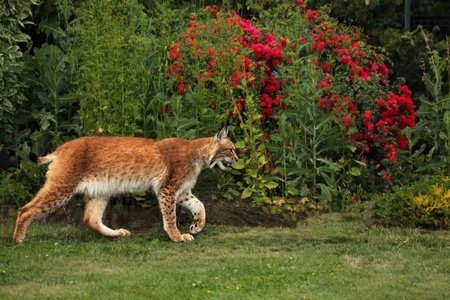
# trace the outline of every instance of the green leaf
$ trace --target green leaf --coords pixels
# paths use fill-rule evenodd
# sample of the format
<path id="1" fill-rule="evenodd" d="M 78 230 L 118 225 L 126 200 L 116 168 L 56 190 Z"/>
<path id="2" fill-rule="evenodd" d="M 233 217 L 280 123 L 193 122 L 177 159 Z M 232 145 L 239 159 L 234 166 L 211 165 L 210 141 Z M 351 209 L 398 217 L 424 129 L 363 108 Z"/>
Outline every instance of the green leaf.
<path id="1" fill-rule="evenodd" d="M 268 181 L 270 182 L 265 183 L 265 185 L 263 185 L 269 189 L 273 189 L 277 187 L 278 187 L 279 184 L 273 181 Z"/>
<path id="2" fill-rule="evenodd" d="M 356 168 L 354 167 L 350 169 L 349 174 L 353 176 L 360 176 L 361 174 L 361 172 L 359 168 Z"/>
<path id="3" fill-rule="evenodd" d="M 252 195 L 252 191 L 248 188 L 247 188 L 242 192 L 241 199 L 244 199 L 250 197 Z"/>
<path id="4" fill-rule="evenodd" d="M 239 170 L 245 168 L 245 164 L 243 160 L 241 159 L 242 160 L 238 160 L 236 163 L 232 164 L 232 167 L 235 169 Z"/>
<path id="5" fill-rule="evenodd" d="M 266 160 L 264 155 L 261 155 L 258 159 L 258 160 L 263 166 L 266 162 Z"/>
<path id="6" fill-rule="evenodd" d="M 321 190 L 321 194 L 324 199 L 325 199 L 329 202 L 333 201 L 332 200 L 332 196 L 331 193 L 329 189 L 326 185 L 322 184 L 318 184 L 318 186 L 319 186 Z"/>
<path id="7" fill-rule="evenodd" d="M 244 141 L 237 141 L 239 142 L 235 143 L 235 147 L 238 149 L 242 149 L 245 148 L 246 145 Z"/>
<path id="8" fill-rule="evenodd" d="M 46 130 L 50 125 L 50 124 L 47 118 L 43 118 L 43 120 L 42 118 L 40 122 L 41 128 L 42 130 Z"/>

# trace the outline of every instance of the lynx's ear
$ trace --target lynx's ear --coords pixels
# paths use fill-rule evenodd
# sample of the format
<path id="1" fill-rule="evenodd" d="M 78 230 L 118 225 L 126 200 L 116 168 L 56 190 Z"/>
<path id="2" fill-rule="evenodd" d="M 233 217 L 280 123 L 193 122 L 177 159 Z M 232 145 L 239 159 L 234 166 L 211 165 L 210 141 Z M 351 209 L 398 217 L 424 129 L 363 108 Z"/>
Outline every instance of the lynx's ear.
<path id="1" fill-rule="evenodd" d="M 224 139 L 227 138 L 228 132 L 227 126 L 225 125 L 221 130 L 219 133 L 217 133 L 214 139 L 217 142 L 219 142 Z"/>

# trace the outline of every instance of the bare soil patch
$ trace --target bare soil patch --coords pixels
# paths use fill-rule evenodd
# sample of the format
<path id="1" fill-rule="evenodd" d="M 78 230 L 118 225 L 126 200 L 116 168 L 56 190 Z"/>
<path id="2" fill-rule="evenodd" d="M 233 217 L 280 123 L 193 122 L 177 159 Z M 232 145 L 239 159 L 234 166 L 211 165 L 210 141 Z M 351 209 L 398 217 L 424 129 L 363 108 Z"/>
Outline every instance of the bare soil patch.
<path id="1" fill-rule="evenodd" d="M 295 227 L 297 222 L 285 219 L 281 216 L 268 213 L 246 201 L 233 201 L 225 199 L 215 200 L 211 199 L 207 199 L 202 201 L 204 203 L 207 217 L 207 224 L 239 226 L 264 227 Z M 124 197 L 124 198 L 112 200 L 105 211 L 104 222 L 107 226 L 114 228 L 126 228 L 136 232 L 146 231 L 161 227 L 162 219 L 158 203 L 156 199 L 147 200 L 144 204 L 139 202 L 130 197 Z M 77 228 L 84 228 L 82 221 L 84 212 L 84 204 L 81 199 L 75 198 L 68 202 L 63 206 L 54 212 L 36 221 L 39 223 L 68 223 Z M 192 223 L 191 215 L 182 209 L 177 209 L 177 221 L 180 226 Z M 15 209 L 9 207 L 9 215 L 15 217 L 17 213 Z"/>

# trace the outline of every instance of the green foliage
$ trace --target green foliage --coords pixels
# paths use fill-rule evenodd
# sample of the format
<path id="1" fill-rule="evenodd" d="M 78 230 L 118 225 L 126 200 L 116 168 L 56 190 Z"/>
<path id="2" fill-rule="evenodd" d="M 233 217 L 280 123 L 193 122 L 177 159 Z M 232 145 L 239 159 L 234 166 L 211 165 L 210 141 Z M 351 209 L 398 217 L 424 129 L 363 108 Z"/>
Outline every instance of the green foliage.
<path id="1" fill-rule="evenodd" d="M 323 76 L 323 72 L 316 72 L 311 57 L 306 57 L 305 60 L 300 59 L 294 64 L 286 69 L 286 79 L 301 83 L 297 85 L 290 85 L 286 87 L 284 92 L 290 96 L 287 101 L 288 107 L 285 113 L 280 116 L 279 123 L 280 131 L 271 135 L 270 139 L 277 143 L 269 146 L 275 157 L 280 157 L 280 169 L 275 168 L 272 173 L 279 173 L 284 178 L 283 185 L 284 196 L 318 196 L 319 190 L 321 198 L 331 202 L 337 195 L 336 177 L 341 170 L 341 166 L 329 159 L 329 155 L 333 156 L 345 149 L 345 144 L 341 139 L 341 133 L 338 126 L 334 126 L 334 119 L 332 115 L 319 109 L 319 98 L 323 91 L 317 88 Z"/>
<path id="2" fill-rule="evenodd" d="M 157 83 L 151 80 L 161 74 L 158 70 L 161 66 L 157 64 L 160 56 L 164 51 L 148 31 L 150 24 L 149 19 L 136 0 L 81 2 L 79 6 L 75 11 L 77 18 L 68 29 L 69 34 L 73 37 L 73 44 L 69 51 L 71 60 L 75 62 L 76 70 L 75 76 L 73 81 L 76 87 L 76 93 L 79 100 L 80 110 L 79 114 L 83 133 L 89 135 L 105 131 L 109 135 L 126 135 L 131 136 L 142 134 L 141 121 L 146 125 L 146 121 L 149 94 Z M 160 86 L 159 92 L 165 92 Z"/>
<path id="3" fill-rule="evenodd" d="M 414 141 L 421 148 L 416 151 L 420 154 L 424 154 L 419 161 L 419 167 L 418 171 L 425 171 L 448 170 L 450 163 L 450 94 L 449 90 L 450 84 L 450 78 L 447 76 L 450 74 L 449 53 L 447 53 L 447 57 L 441 57 L 438 51 L 431 48 L 429 41 L 429 35 L 422 31 L 422 36 L 428 49 L 428 64 L 430 67 L 423 66 L 423 78 L 426 88 L 426 92 L 420 95 L 421 106 L 417 113 L 420 119 L 416 128 L 412 131 Z M 450 52 L 450 46 L 447 40 L 447 48 Z"/>
<path id="4" fill-rule="evenodd" d="M 14 168 L 7 172 L 0 173 L 0 204 L 14 205 L 18 207 L 21 207 L 30 201 L 44 183 L 45 179 L 45 171 L 48 167 L 44 165 L 37 165 L 29 161 L 21 164 L 19 168 Z"/>
<path id="5" fill-rule="evenodd" d="M 257 204 L 264 202 L 269 200 L 270 191 L 278 187 L 278 183 L 271 179 L 279 179 L 274 176 L 267 176 L 265 169 L 268 166 L 266 146 L 262 137 L 261 124 L 261 116 L 258 111 L 254 99 L 254 95 L 246 95 L 244 102 L 246 110 L 239 114 L 240 126 L 243 131 L 244 136 L 244 140 L 237 143 L 236 147 L 241 153 L 245 153 L 237 163 L 233 164 L 233 168 L 242 171 L 243 181 L 236 184 L 242 189 L 241 199 L 243 199 L 251 197 L 252 201 Z"/>
<path id="6" fill-rule="evenodd" d="M 19 78 L 24 66 L 23 53 L 19 46 L 30 41 L 30 37 L 22 31 L 26 25 L 31 23 L 28 20 L 31 14 L 31 6 L 39 4 L 39 0 L 7 0 L 0 2 L 0 104 L 0 128 L 3 128 L 0 132 L 0 151 L 5 145 L 5 138 L 14 132 L 14 128 L 13 124 L 18 106 L 26 100 L 23 91 L 25 86 Z"/>
<path id="7" fill-rule="evenodd" d="M 371 223 L 378 223 L 389 226 L 420 226 L 449 229 L 450 227 L 450 182 L 448 176 L 427 176 L 421 178 L 410 185 L 406 186 L 396 186 L 393 193 L 386 193 L 371 195 L 367 210 Z"/>
<path id="8" fill-rule="evenodd" d="M 28 127 L 32 124 L 39 128 L 32 131 L 29 138 L 33 145 L 33 151 L 37 154 L 43 154 L 64 142 L 81 135 L 77 113 L 76 98 L 69 92 L 70 76 L 72 71 L 67 56 L 59 47 L 51 45 L 45 44 L 40 48 L 34 48 L 34 55 L 27 54 L 25 58 L 27 66 L 27 70 L 22 77 L 27 84 L 30 91 L 28 97 L 30 105 L 22 111 L 21 116 L 18 120 L 18 125 L 22 125 Z"/>
<path id="9" fill-rule="evenodd" d="M 370 31 L 370 34 L 389 26 L 398 28 L 402 26 L 401 21 L 402 8 L 403 0 L 346 0 L 344 6 L 341 1 L 327 0 L 311 0 L 307 2 L 311 7 L 318 8 L 327 5 L 331 16 L 338 18 L 341 21 L 354 25 L 363 27 Z"/>

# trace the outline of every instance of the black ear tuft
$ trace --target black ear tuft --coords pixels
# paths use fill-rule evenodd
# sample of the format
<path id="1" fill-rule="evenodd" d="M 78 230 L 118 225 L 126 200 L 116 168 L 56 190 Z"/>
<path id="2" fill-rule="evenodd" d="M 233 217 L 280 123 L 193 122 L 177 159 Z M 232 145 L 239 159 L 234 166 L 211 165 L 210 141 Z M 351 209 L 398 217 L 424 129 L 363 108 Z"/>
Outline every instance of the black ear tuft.
<path id="1" fill-rule="evenodd" d="M 228 134 L 228 130 L 226 125 L 224 126 L 223 126 L 219 133 L 217 133 L 215 137 L 217 141 L 220 141 L 226 138 L 227 138 Z"/>
<path id="2" fill-rule="evenodd" d="M 30 152 L 29 157 L 32 162 L 37 163 L 38 156 L 34 153 L 32 152 Z"/>

